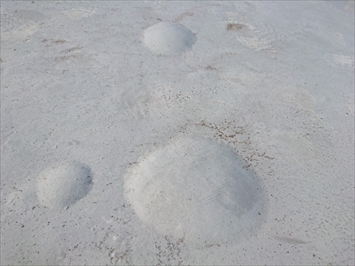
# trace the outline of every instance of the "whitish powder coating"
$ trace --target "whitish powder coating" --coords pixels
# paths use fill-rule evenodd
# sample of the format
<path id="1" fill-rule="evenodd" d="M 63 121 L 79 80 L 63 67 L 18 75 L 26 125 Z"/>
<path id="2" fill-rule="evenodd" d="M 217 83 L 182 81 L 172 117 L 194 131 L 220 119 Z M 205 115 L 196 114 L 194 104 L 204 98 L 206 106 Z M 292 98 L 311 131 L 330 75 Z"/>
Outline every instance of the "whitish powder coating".
<path id="1" fill-rule="evenodd" d="M 153 52 L 157 54 L 167 55 L 174 54 L 178 54 L 187 50 L 191 49 L 192 45 L 196 42 L 196 38 L 194 34 L 186 27 L 178 23 L 162 22 L 163 23 L 156 24 L 146 29 L 143 33 L 143 43 Z"/>
<path id="2" fill-rule="evenodd" d="M 60 163 L 48 168 L 42 172 L 38 178 L 37 189 L 37 197 L 41 204 L 52 209 L 65 209 L 86 195 L 90 191 L 92 184 L 92 176 L 90 170 L 87 166 L 74 162 L 69 163 Z"/>
<path id="3" fill-rule="evenodd" d="M 208 245 L 237 242 L 244 237 L 253 234 L 266 217 L 266 201 L 261 182 L 255 174 L 243 169 L 240 159 L 230 147 L 210 139 L 179 138 L 172 141 L 166 145 L 153 152 L 143 159 L 130 170 L 125 178 L 125 197 L 141 220 L 146 224 L 162 234 L 178 238 L 182 238 L 198 247 Z"/>

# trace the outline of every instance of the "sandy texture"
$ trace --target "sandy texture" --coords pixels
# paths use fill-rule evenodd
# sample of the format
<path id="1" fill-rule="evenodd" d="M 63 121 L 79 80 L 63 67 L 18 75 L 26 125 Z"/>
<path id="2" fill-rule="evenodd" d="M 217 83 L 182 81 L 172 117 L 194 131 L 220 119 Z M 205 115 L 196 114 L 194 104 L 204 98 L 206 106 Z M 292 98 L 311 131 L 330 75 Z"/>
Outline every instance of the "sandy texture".
<path id="1" fill-rule="evenodd" d="M 352 1 L 233 1 L 1 1 L 1 265 L 8 265 L 189 265 L 354 265 L 354 6 Z"/>

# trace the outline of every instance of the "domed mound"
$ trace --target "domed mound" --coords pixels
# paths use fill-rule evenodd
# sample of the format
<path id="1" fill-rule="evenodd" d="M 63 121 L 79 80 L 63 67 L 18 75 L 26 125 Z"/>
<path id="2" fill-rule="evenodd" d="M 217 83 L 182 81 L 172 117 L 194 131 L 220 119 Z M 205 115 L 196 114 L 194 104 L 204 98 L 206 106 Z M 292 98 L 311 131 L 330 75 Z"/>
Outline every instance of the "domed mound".
<path id="1" fill-rule="evenodd" d="M 195 43 L 196 39 L 195 35 L 186 27 L 178 23 L 162 22 L 163 23 L 156 24 L 146 29 L 143 33 L 143 43 L 153 52 L 157 54 L 169 55 L 172 54 L 178 54 L 184 51 L 191 49 L 192 45 Z"/>
<path id="2" fill-rule="evenodd" d="M 92 176 L 89 168 L 81 164 L 74 162 L 70 163 L 61 163 L 53 166 L 43 171 L 38 178 L 37 189 L 37 196 L 41 204 L 52 209 L 65 209 L 86 195 L 91 190 L 92 182 Z"/>
<path id="3" fill-rule="evenodd" d="M 197 247 L 201 247 L 213 244 L 224 244 L 237 242 L 245 236 L 253 234 L 265 219 L 266 211 L 266 201 L 261 182 L 256 175 L 244 169 L 240 160 L 233 150 L 228 146 L 209 139 L 179 138 L 153 152 L 143 159 L 128 172 L 125 178 L 125 197 L 141 220 L 162 234 L 180 238 L 184 237 L 186 241 Z"/>

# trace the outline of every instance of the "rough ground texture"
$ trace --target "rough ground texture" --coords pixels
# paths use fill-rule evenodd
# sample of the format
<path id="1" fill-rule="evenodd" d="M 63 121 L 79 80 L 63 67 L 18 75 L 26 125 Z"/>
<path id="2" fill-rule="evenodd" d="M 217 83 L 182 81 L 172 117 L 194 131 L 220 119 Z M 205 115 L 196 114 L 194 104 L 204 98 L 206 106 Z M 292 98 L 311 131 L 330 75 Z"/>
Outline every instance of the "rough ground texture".
<path id="1" fill-rule="evenodd" d="M 228 265 L 354 265 L 354 1 L 251 1 L 142 1 L 1 1 L 1 265 L 91 265 L 136 264 L 159 265 L 171 264 Z"/>

